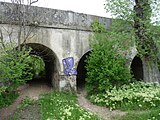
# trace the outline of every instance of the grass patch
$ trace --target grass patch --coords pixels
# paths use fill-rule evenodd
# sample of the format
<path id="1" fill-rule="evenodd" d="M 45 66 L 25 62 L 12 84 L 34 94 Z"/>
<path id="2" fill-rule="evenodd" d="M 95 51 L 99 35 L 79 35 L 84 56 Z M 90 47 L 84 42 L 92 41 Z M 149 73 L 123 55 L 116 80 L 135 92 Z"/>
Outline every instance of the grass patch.
<path id="1" fill-rule="evenodd" d="M 1 108 L 6 107 L 12 104 L 19 95 L 18 93 L 1 93 L 0 96 L 0 109 L 3 109 Z"/>
<path id="2" fill-rule="evenodd" d="M 143 111 L 130 111 L 124 116 L 119 117 L 121 116 L 114 116 L 113 119 L 116 120 L 160 120 L 160 108 L 156 108 L 154 109 Z"/>
<path id="3" fill-rule="evenodd" d="M 90 112 L 87 111 L 81 108 L 77 103 L 77 97 L 76 95 L 72 93 L 62 92 L 54 92 L 52 93 L 46 94 L 42 96 L 40 100 L 41 110 L 41 119 L 44 120 L 100 120 L 100 118 L 99 118 L 95 115 Z"/>

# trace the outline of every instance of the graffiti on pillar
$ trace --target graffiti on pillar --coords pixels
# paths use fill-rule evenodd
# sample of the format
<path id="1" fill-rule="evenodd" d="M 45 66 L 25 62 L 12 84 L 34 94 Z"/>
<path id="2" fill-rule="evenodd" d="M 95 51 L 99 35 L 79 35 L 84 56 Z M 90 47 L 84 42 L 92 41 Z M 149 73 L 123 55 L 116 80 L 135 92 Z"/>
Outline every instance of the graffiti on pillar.
<path id="1" fill-rule="evenodd" d="M 77 75 L 77 72 L 75 68 L 73 68 L 74 66 L 74 58 L 73 57 L 70 57 L 66 58 L 62 60 L 64 68 L 64 74 L 68 76 L 71 75 Z"/>

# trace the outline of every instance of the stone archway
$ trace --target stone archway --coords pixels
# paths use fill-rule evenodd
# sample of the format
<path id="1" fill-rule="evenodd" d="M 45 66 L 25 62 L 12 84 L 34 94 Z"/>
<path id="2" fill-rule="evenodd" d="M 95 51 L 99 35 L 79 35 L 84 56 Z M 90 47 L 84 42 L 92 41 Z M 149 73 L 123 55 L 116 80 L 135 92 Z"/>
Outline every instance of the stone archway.
<path id="1" fill-rule="evenodd" d="M 24 45 L 27 47 L 31 47 L 32 49 L 31 53 L 29 54 L 36 55 L 42 58 L 45 64 L 45 75 L 43 79 L 45 79 L 45 80 L 48 84 L 49 85 L 53 85 L 51 86 L 55 89 L 59 89 L 59 75 L 58 73 L 60 66 L 58 59 L 55 53 L 49 48 L 41 44 L 35 43 L 29 43 Z"/>
<path id="2" fill-rule="evenodd" d="M 139 58 L 141 57 L 135 56 L 132 61 L 131 66 L 131 74 L 133 75 L 133 79 L 134 78 L 137 80 L 143 80 L 144 79 L 143 74 L 143 64 L 141 59 Z"/>
<path id="3" fill-rule="evenodd" d="M 90 54 L 90 50 L 89 52 L 85 53 L 81 58 L 79 61 L 77 68 L 77 76 L 76 81 L 77 89 L 83 89 L 85 86 L 86 73 L 87 73 L 85 66 L 86 66 L 86 62 L 84 61 L 86 61 L 86 57 Z"/>

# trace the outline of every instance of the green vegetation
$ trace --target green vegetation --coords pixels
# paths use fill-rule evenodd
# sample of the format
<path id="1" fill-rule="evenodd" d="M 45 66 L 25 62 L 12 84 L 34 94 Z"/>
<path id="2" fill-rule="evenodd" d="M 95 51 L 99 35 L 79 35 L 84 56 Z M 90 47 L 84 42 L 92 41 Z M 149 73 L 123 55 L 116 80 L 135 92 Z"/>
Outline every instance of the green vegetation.
<path id="1" fill-rule="evenodd" d="M 106 91 L 106 92 L 102 94 L 92 95 L 90 96 L 90 100 L 95 103 L 98 104 L 109 107 L 111 110 L 119 108 L 119 109 L 124 110 L 144 110 L 151 109 L 159 107 L 160 101 L 160 87 L 159 85 L 155 85 L 150 83 L 139 82 L 135 82 L 127 85 L 124 85 L 120 87 L 113 87 L 110 91 Z"/>
<path id="2" fill-rule="evenodd" d="M 41 120 L 78 120 L 102 120 L 92 113 L 87 111 L 80 107 L 77 103 L 77 97 L 74 93 L 64 92 L 58 92 L 54 91 L 43 95 L 41 95 L 40 99 L 36 101 L 31 100 L 28 98 L 24 99 L 22 103 L 19 106 L 16 113 L 12 116 L 11 115 L 10 120 L 17 120 L 21 117 L 23 117 L 19 115 L 22 115 L 21 112 L 22 111 L 27 108 L 34 105 L 34 104 L 38 104 L 37 105 L 39 112 Z M 32 112 L 32 110 L 29 111 Z"/>
<path id="3" fill-rule="evenodd" d="M 92 24 L 96 29 L 94 36 L 90 39 L 90 43 L 92 50 L 90 54 L 87 59 L 86 63 L 87 63 L 86 67 L 87 73 L 86 84 L 87 92 L 90 94 L 102 93 L 110 89 L 114 86 L 119 86 L 125 83 L 128 83 L 131 79 L 130 71 L 129 70 L 126 65 L 125 66 L 127 60 L 124 56 L 124 50 L 127 49 L 128 46 L 124 47 L 124 45 L 128 39 L 130 39 L 131 36 L 127 33 L 121 32 L 123 33 L 107 32 L 102 32 L 102 28 L 103 28 L 101 24 L 97 24 L 97 22 L 96 20 L 94 25 L 94 23 Z"/>
<path id="4" fill-rule="evenodd" d="M 42 58 L 36 55 L 30 55 L 28 59 L 29 63 L 28 63 L 30 67 L 31 65 L 32 69 L 30 72 L 33 74 L 33 77 L 41 77 L 45 75 L 45 64 Z"/>
<path id="5" fill-rule="evenodd" d="M 160 8 L 159 4 L 160 4 L 159 0 L 106 0 L 105 9 L 109 12 L 111 13 L 115 20 L 119 20 L 124 21 L 112 28 L 111 31 L 124 32 L 126 32 L 126 27 L 129 33 L 130 31 L 134 37 L 135 40 L 134 40 L 138 54 L 143 60 L 144 65 L 146 69 L 145 71 L 149 72 L 150 76 L 151 77 L 146 78 L 146 82 L 147 81 L 159 82 L 159 79 L 160 73 L 158 69 L 159 53 L 159 46 L 158 44 L 160 39 L 159 38 L 159 32 L 160 24 L 159 14 Z M 129 28 L 125 26 L 128 24 Z"/>
<path id="6" fill-rule="evenodd" d="M 61 92 L 54 92 L 42 96 L 40 100 L 41 110 L 41 119 L 44 120 L 51 120 L 55 119 L 62 120 L 101 120 L 97 116 L 83 109 L 77 104 L 76 105 L 77 101 L 76 98 L 77 98 L 75 94 L 71 93 Z"/>
<path id="7" fill-rule="evenodd" d="M 113 119 L 116 120 L 159 120 L 160 118 L 160 108 L 154 108 L 154 109 L 142 111 L 130 111 L 124 116 L 114 116 Z"/>
<path id="8" fill-rule="evenodd" d="M 21 51 L 19 51 L 15 49 L 10 49 L 2 51 L 0 57 L 0 81 L 1 85 L 0 87 L 5 87 L 7 92 L 12 92 L 16 90 L 16 88 L 25 83 L 26 80 L 28 80 L 32 79 L 33 74 L 31 73 L 30 72 L 32 68 L 29 66 L 28 62 L 29 56 L 29 52 L 30 54 L 31 49 L 28 50 L 24 48 L 23 47 Z"/>
<path id="9" fill-rule="evenodd" d="M 120 117 L 120 120 L 132 120 L 130 119 L 145 120 L 160 119 L 160 105 L 160 87 L 159 85 L 142 82 L 136 82 L 132 77 L 130 73 L 126 67 L 127 61 L 124 56 L 127 56 L 126 50 L 129 50 L 129 47 L 136 46 L 138 52 L 138 56 L 142 59 L 147 71 L 150 75 L 146 81 L 152 81 L 156 83 L 159 82 L 159 73 L 157 64 L 159 59 L 159 48 L 158 44 L 159 42 L 159 38 L 157 38 L 159 26 L 153 27 L 153 24 L 151 22 L 151 14 L 155 9 L 159 11 L 159 7 L 155 4 L 159 4 L 158 0 L 156 0 L 153 2 L 149 0 L 134 0 L 136 1 L 128 0 L 107 0 L 106 3 L 106 10 L 112 13 L 114 18 L 110 31 L 103 30 L 103 25 L 96 22 L 92 24 L 92 28 L 95 33 L 91 39 L 91 43 L 92 51 L 88 57 L 86 69 L 87 69 L 86 88 L 89 94 L 88 98 L 94 103 L 103 106 L 109 107 L 111 110 L 116 109 L 124 110 L 128 112 L 126 116 Z"/>
<path id="10" fill-rule="evenodd" d="M 22 110 L 23 109 L 29 106 L 34 104 L 35 102 L 36 101 L 32 100 L 28 97 L 26 97 L 21 103 L 18 107 L 18 109 Z"/>
<path id="11" fill-rule="evenodd" d="M 27 80 L 31 80 L 35 75 L 44 75 L 44 64 L 43 60 L 39 57 L 34 55 L 30 55 L 31 50 L 32 50 L 31 48 L 27 49 L 24 47 L 21 48 L 21 50 L 13 49 L 12 47 L 8 47 L 6 44 L 6 47 L 1 49 L 0 50 L 0 90 L 0 108 L 10 105 L 17 97 L 18 96 L 17 89 L 20 85 L 25 84 Z"/>
<path id="12" fill-rule="evenodd" d="M 1 93 L 0 96 L 0 109 L 4 107 L 6 107 L 12 104 L 17 97 L 19 96 L 18 93 Z"/>

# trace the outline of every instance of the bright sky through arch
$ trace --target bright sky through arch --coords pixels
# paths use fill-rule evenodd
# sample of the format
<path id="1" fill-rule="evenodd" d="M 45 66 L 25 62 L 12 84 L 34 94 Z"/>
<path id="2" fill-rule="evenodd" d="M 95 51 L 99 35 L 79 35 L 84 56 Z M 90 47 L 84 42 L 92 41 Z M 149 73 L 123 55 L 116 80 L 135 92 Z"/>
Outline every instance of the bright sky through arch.
<path id="1" fill-rule="evenodd" d="M 105 0 L 40 0 L 35 4 L 32 5 L 37 6 L 50 8 L 63 10 L 67 10 L 81 13 L 89 14 L 98 16 L 109 17 L 110 15 L 106 13 L 105 9 L 104 8 Z M 0 1 L 9 2 L 12 0 L 0 0 Z M 23 0 L 26 1 L 28 0 Z"/>

